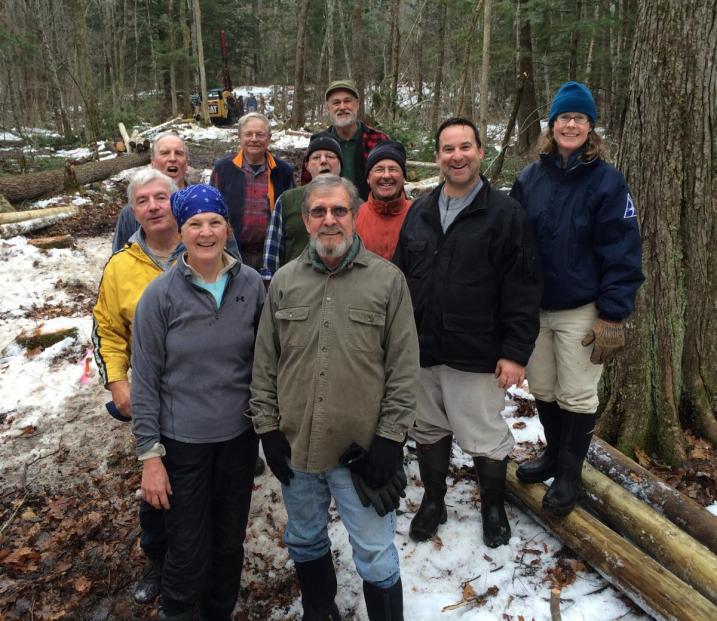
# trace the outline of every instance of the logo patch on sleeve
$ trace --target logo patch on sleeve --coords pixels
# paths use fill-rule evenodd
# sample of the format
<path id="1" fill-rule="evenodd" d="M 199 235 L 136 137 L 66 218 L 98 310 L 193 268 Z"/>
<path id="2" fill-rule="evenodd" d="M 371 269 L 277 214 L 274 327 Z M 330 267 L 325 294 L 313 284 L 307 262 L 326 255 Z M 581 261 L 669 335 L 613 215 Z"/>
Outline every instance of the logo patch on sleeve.
<path id="1" fill-rule="evenodd" d="M 629 192 L 627 196 L 626 206 L 624 216 L 625 219 L 632 218 L 637 216 L 636 209 L 632 198 Z"/>

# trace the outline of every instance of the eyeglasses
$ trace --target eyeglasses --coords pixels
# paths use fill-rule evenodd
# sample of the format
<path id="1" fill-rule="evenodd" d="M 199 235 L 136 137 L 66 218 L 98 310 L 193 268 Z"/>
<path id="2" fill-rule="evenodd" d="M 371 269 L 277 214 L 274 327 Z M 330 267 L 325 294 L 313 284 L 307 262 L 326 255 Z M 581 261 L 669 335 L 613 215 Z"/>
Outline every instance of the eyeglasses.
<path id="1" fill-rule="evenodd" d="M 397 166 L 389 166 L 387 167 L 375 167 L 371 169 L 370 173 L 375 174 L 381 176 L 386 174 L 390 174 L 394 175 L 398 174 L 402 172 L 401 168 Z"/>
<path id="2" fill-rule="evenodd" d="M 331 152 L 314 152 L 309 158 L 309 162 L 317 162 L 324 158 L 329 161 L 334 161 L 338 159 L 338 157 L 335 153 Z"/>
<path id="3" fill-rule="evenodd" d="M 268 134 L 264 132 L 244 132 L 240 134 L 240 138 L 247 139 L 252 140 L 250 139 L 263 140 L 267 138 Z"/>
<path id="4" fill-rule="evenodd" d="M 342 99 L 333 99 L 329 101 L 329 106 L 333 108 L 337 108 L 343 106 L 349 106 L 356 102 L 356 98 L 352 97 L 346 97 Z"/>
<path id="5" fill-rule="evenodd" d="M 563 125 L 567 125 L 571 120 L 575 122 L 576 125 L 585 125 L 589 122 L 589 118 L 583 114 L 578 114 L 564 113 L 558 115 L 556 119 L 557 122 Z"/>
<path id="6" fill-rule="evenodd" d="M 350 209 L 345 207 L 338 207 L 330 208 L 320 207 L 316 207 L 309 210 L 309 213 L 312 218 L 319 219 L 326 217 L 327 213 L 331 212 L 334 217 L 339 219 L 344 217 L 348 215 Z"/>

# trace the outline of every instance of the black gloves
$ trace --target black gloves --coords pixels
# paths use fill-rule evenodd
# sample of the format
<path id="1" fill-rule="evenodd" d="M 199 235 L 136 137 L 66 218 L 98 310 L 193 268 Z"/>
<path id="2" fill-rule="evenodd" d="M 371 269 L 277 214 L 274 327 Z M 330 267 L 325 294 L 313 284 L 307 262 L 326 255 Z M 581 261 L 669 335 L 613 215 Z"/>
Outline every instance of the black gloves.
<path id="1" fill-rule="evenodd" d="M 274 475 L 283 485 L 290 485 L 290 480 L 294 475 L 287 461 L 291 456 L 291 449 L 288 441 L 284 435 L 278 430 L 274 430 L 260 435 L 263 451 L 270 469 Z"/>
<path id="2" fill-rule="evenodd" d="M 375 436 L 367 454 L 365 470 L 362 474 L 365 481 L 373 488 L 378 488 L 386 484 L 396 472 L 402 461 L 403 445 L 402 443 L 379 436 Z"/>
<path id="3" fill-rule="evenodd" d="M 370 487 L 361 477 L 351 471 L 352 481 L 361 502 L 364 507 L 373 506 L 379 516 L 382 517 L 391 512 L 398 509 L 400 505 L 400 499 L 406 496 L 405 489 L 407 485 L 407 479 L 402 465 L 388 481 L 385 485 L 375 489 Z"/>
<path id="4" fill-rule="evenodd" d="M 379 516 L 383 517 L 388 513 L 399 508 L 401 497 L 405 497 L 405 489 L 407 481 L 401 460 L 400 452 L 396 462 L 396 466 L 383 484 L 377 487 L 369 485 L 365 479 L 365 475 L 369 467 L 370 453 L 366 451 L 356 443 L 352 443 L 350 447 L 339 459 L 339 463 L 350 469 L 354 487 L 361 502 L 364 507 L 373 506 Z M 402 450 L 402 444 L 388 440 L 397 446 Z"/>

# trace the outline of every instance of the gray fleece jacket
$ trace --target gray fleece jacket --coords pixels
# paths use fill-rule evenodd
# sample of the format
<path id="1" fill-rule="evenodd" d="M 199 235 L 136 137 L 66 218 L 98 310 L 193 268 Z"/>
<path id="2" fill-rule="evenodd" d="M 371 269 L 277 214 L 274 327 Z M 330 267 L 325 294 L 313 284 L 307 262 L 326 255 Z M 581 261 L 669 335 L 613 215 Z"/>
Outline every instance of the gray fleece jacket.
<path id="1" fill-rule="evenodd" d="M 243 413 L 248 406 L 255 335 L 265 295 L 264 284 L 256 271 L 237 262 L 228 272 L 229 279 L 218 310 L 212 295 L 191 282 L 192 272 L 180 259 L 172 268 L 153 281 L 146 289 L 137 306 L 134 318 L 132 345 L 132 418 L 137 454 L 142 455 L 164 436 L 186 443 L 222 442 L 234 438 L 252 426 Z"/>

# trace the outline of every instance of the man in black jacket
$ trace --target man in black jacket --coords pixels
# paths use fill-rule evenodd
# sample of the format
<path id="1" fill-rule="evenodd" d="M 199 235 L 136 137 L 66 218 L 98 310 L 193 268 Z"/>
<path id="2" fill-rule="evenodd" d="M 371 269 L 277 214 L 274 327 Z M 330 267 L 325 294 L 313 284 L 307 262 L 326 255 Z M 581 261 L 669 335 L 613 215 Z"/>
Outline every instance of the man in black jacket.
<path id="1" fill-rule="evenodd" d="M 420 471 L 425 490 L 423 500 L 410 526 L 410 537 L 419 541 L 430 539 L 447 517 L 444 501 L 453 434 L 461 448 L 473 457 L 480 485 L 483 540 L 490 548 L 508 543 L 511 531 L 503 505 L 507 457 L 514 444 L 511 431 L 499 413 L 504 408 L 505 389 L 524 380 L 524 368 L 532 352 L 539 329 L 540 273 L 532 231 L 519 204 L 493 188 L 479 172 L 483 153 L 477 128 L 468 119 L 452 118 L 442 123 L 436 134 L 436 160 L 446 181 L 430 194 L 417 199 L 405 219 L 394 261 L 405 273 L 412 297 L 420 347 L 420 368 L 416 424 L 410 435 L 416 442 Z"/>

